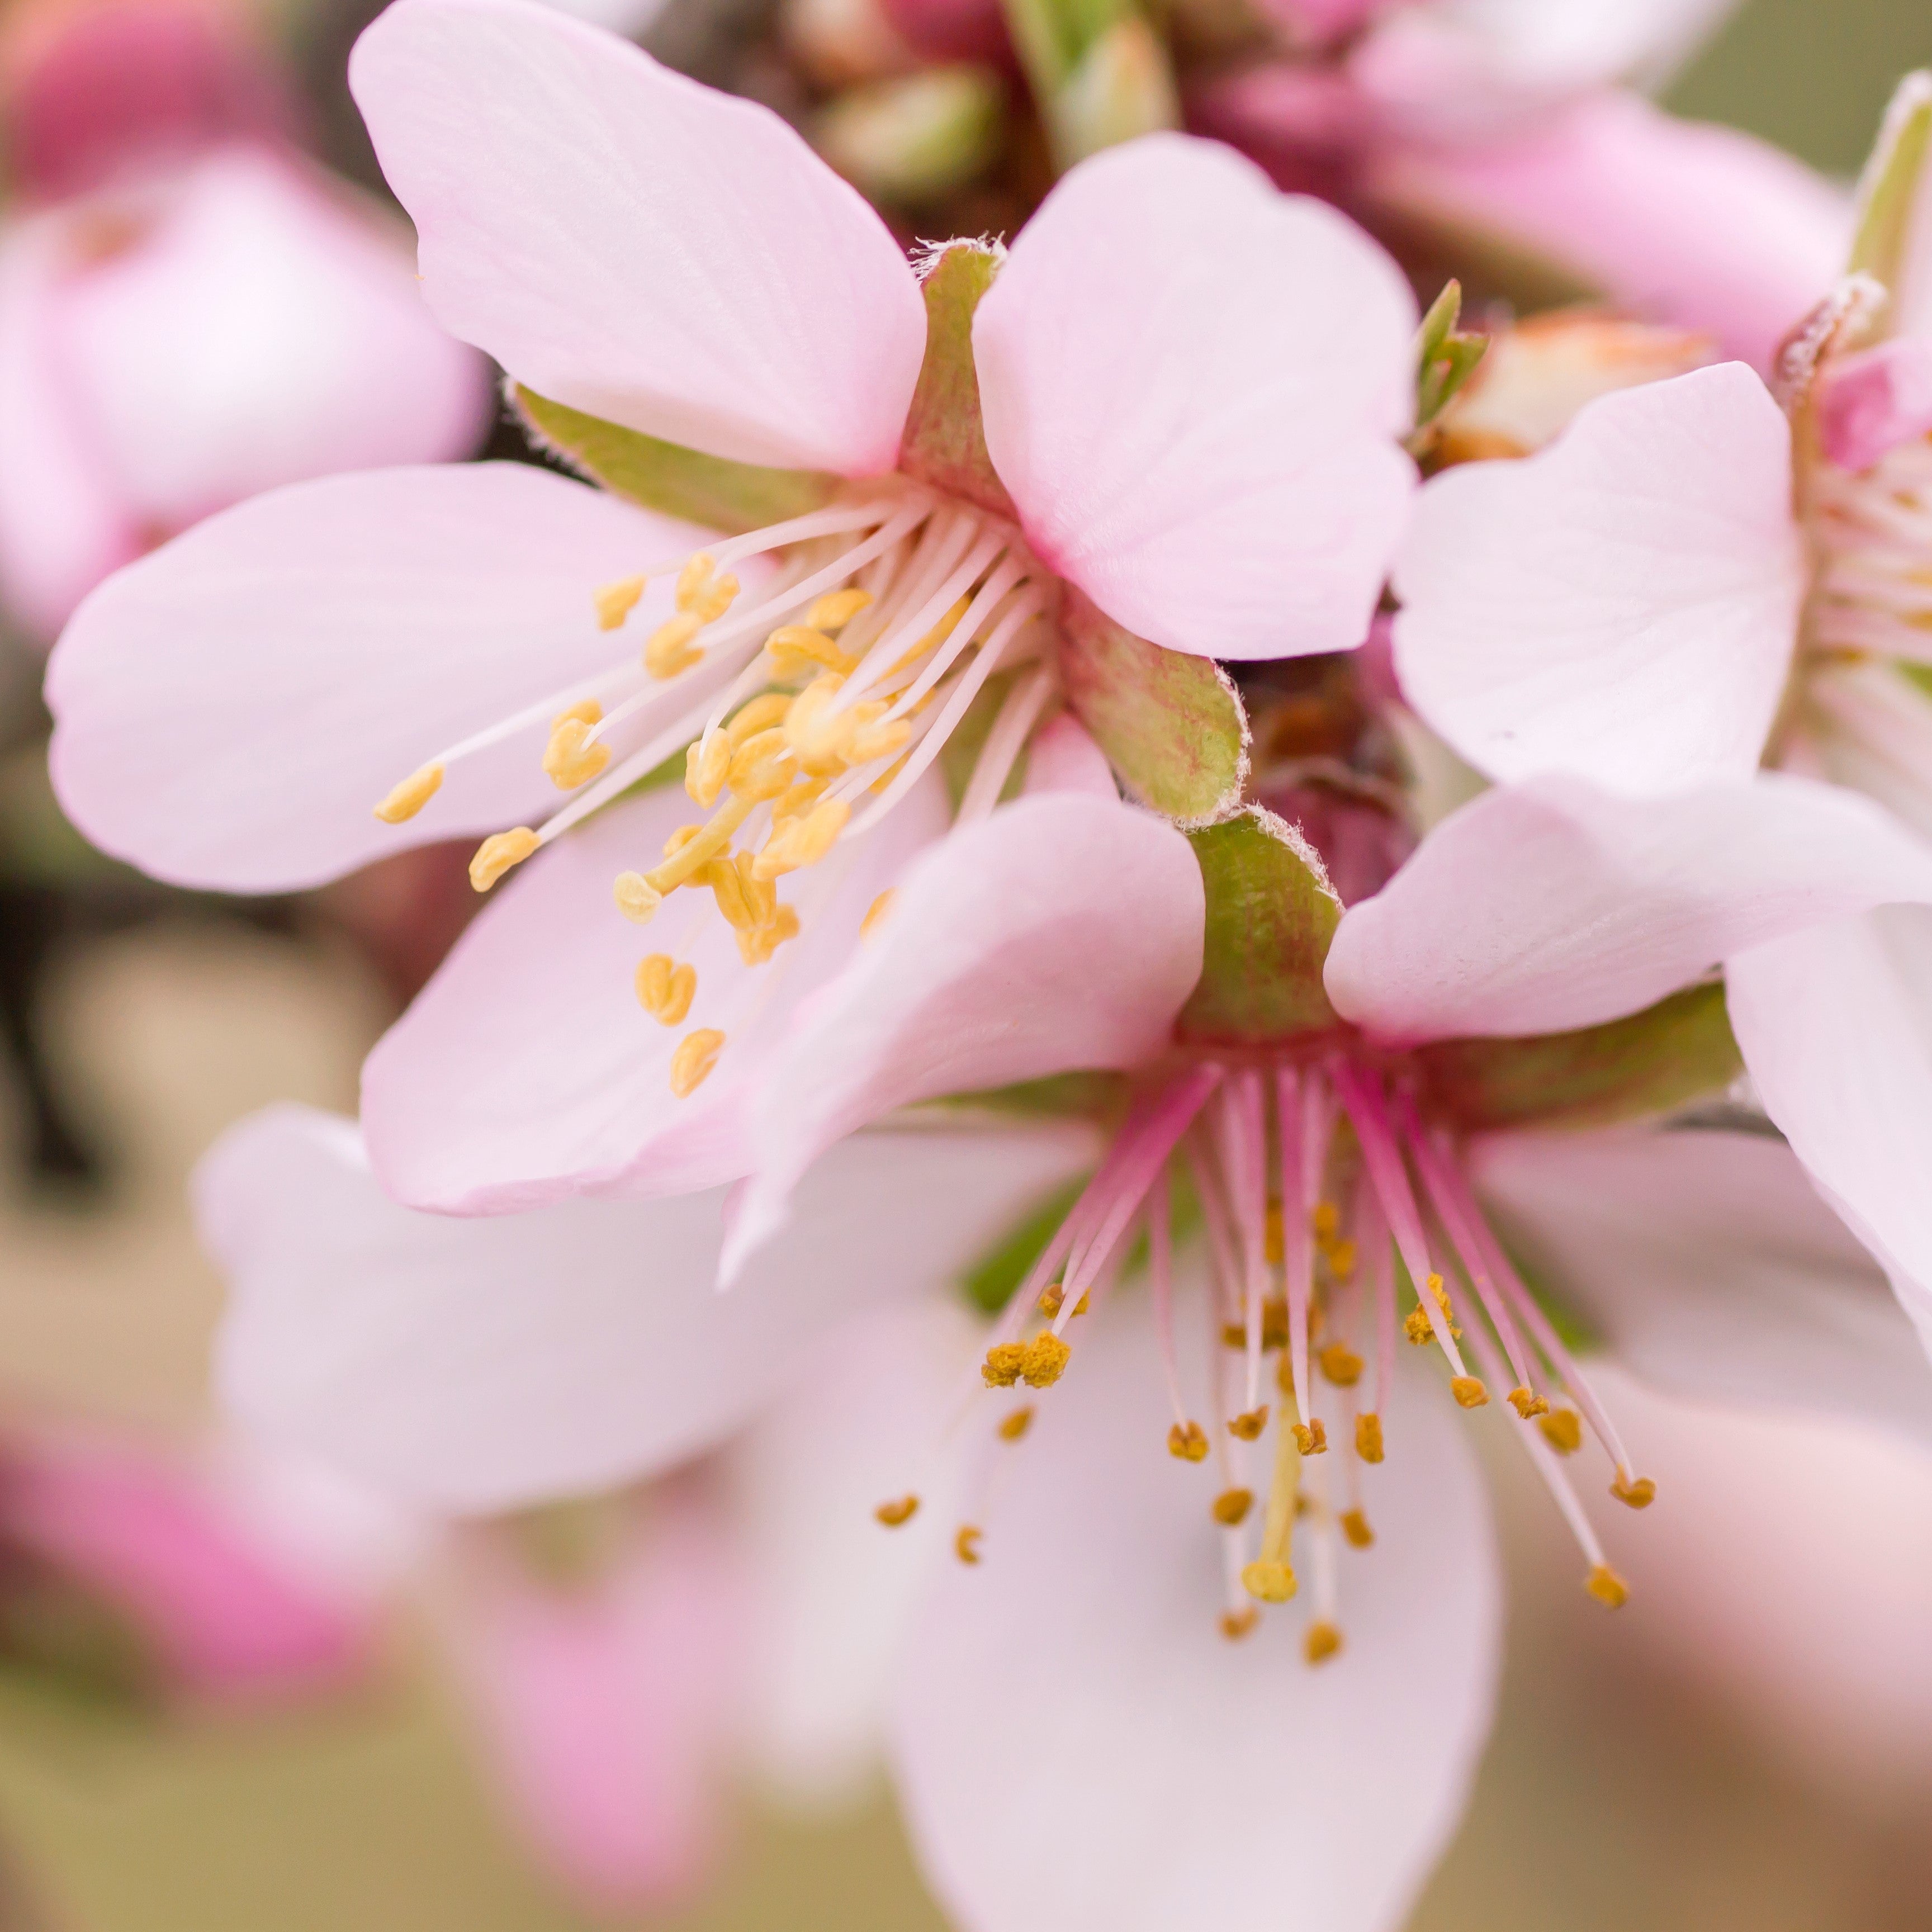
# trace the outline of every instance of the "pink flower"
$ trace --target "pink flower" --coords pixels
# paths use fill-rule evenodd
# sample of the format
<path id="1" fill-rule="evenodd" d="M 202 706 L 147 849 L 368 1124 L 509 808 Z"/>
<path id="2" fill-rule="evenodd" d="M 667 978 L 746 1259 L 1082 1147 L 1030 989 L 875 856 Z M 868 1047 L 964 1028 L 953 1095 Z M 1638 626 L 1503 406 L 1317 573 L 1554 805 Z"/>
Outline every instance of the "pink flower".
<path id="1" fill-rule="evenodd" d="M 1923 836 L 1932 832 L 1932 711 L 1918 680 L 1932 600 L 1922 580 L 1932 550 L 1932 451 L 1909 409 L 1878 441 L 1895 444 L 1864 473 L 1843 467 L 1821 430 L 1838 380 L 1864 385 L 1840 356 L 1863 342 L 1921 340 L 1925 199 L 1916 142 L 1932 115 L 1932 88 L 1914 81 L 1902 92 L 1866 187 L 1857 267 L 1883 268 L 1889 289 L 1856 278 L 1799 341 L 1790 363 L 1797 433 L 1750 372 L 1730 364 L 1597 400 L 1548 450 L 1523 462 L 1466 465 L 1431 482 L 1396 571 L 1396 666 L 1415 708 L 1463 757 L 1492 778 L 1544 784 L 1584 780 L 1624 800 L 1614 811 L 1634 827 L 1672 820 L 1688 833 L 1716 800 L 1769 798 L 1761 763 L 1832 778 L 1869 792 Z M 1932 1322 L 1932 1228 L 1917 1176 L 1932 1149 L 1932 1049 L 1916 988 L 1932 931 L 1924 911 L 1844 904 L 1836 917 L 1781 935 L 1707 935 L 1725 965 L 1729 1010 L 1760 1101 L 1834 1205 L 1889 1271 L 1906 1303 Z M 1885 850 L 1904 844 L 1904 830 L 1874 814 Z"/>
<path id="2" fill-rule="evenodd" d="M 243 48 L 229 38 L 198 38 L 208 10 L 153 6 L 81 9 L 10 90 L 18 98 L 26 190 L 0 230 L 0 596 L 29 632 L 50 638 L 101 578 L 196 520 L 265 488 L 335 470 L 455 456 L 472 447 L 490 409 L 487 371 L 475 354 L 446 338 L 425 312 L 388 219 L 265 134 Z M 145 62 L 141 113 L 122 112 L 129 60 Z"/>
<path id="3" fill-rule="evenodd" d="M 1264 64 L 1204 86 L 1195 98 L 1193 122 L 1264 157 L 1282 179 L 1312 179 L 1375 226 L 1432 238 L 1438 248 L 1532 265 L 1544 293 L 1604 294 L 1644 316 L 1716 334 L 1728 352 L 1767 370 L 1784 334 L 1830 275 L 1848 227 L 1843 196 L 1806 168 L 1767 145 L 1726 128 L 1678 122 L 1616 84 L 1654 81 L 1682 59 L 1728 8 L 1726 0 L 1553 4 L 1545 0 L 1436 1 L 1381 10 L 1360 36 L 1326 62 Z"/>
<path id="4" fill-rule="evenodd" d="M 1090 746 L 1051 782 L 1104 784 L 1105 796 L 1030 800 L 1024 832 L 985 821 L 1045 714 L 1064 694 L 1140 794 L 1180 818 L 1215 812 L 1239 787 L 1244 727 L 1230 686 L 1203 658 L 1347 649 L 1366 629 L 1412 494 L 1412 299 L 1390 262 L 1332 210 L 1279 196 L 1250 165 L 1209 143 L 1157 136 L 1103 155 L 1066 178 L 1007 254 L 959 244 L 914 272 L 874 214 L 772 115 L 687 82 L 610 37 L 518 0 L 401 0 L 359 44 L 352 76 L 389 175 L 419 225 L 424 287 L 435 313 L 509 368 L 532 420 L 623 488 L 757 528 L 713 536 L 527 466 L 392 472 L 278 492 L 210 522 L 104 588 L 70 626 L 50 673 L 56 785 L 95 841 L 169 880 L 255 890 L 315 883 L 408 841 L 495 828 L 472 873 L 480 890 L 538 847 L 549 848 L 482 916 L 367 1068 L 364 1123 L 383 1183 L 410 1203 L 468 1213 L 526 1207 L 582 1191 L 659 1193 L 716 1185 L 752 1165 L 743 1120 L 767 1050 L 803 1000 L 844 964 L 865 923 L 912 918 L 909 864 L 929 845 L 919 901 L 935 935 L 970 919 L 1007 943 L 977 991 L 992 1043 L 976 1071 L 1048 1070 L 1016 993 L 1064 973 L 1063 944 L 1087 953 L 1091 998 L 1052 1049 L 1058 1066 L 1116 1064 L 1146 1045 L 1118 988 L 1192 979 L 1184 925 L 1144 916 L 1195 886 L 1185 848 L 1118 797 Z M 690 827 L 674 790 L 622 796 L 671 755 L 709 818 Z M 644 662 L 610 634 L 642 600 Z M 641 965 L 619 908 L 663 937 Z M 574 794 L 536 831 L 521 824 L 560 788 Z M 941 782 L 940 754 L 964 770 L 956 812 Z M 958 1066 L 921 1069 L 928 1091 L 959 1085 Z"/>

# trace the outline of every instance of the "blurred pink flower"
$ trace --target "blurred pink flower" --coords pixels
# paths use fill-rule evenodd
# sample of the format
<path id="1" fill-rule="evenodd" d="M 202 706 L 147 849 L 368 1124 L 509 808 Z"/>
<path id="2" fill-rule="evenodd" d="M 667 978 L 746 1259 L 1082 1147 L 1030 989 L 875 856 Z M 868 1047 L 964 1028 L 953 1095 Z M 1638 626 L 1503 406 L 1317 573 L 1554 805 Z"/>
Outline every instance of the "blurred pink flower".
<path id="1" fill-rule="evenodd" d="M 1716 334 L 1727 352 L 1768 370 L 1779 342 L 1832 274 L 1850 230 L 1843 195 L 1779 150 L 1732 130 L 1677 120 L 1618 84 L 1656 80 L 1682 59 L 1730 8 L 1724 0 L 1424 0 L 1375 10 L 1364 31 L 1330 58 L 1264 63 L 1204 84 L 1192 99 L 1190 122 L 1256 152 L 1286 182 L 1314 184 L 1370 222 L 1478 264 L 1489 256 L 1537 268 L 1545 282 L 1606 296 L 1642 316 Z"/>
<path id="2" fill-rule="evenodd" d="M 316 1561 L 300 1561 L 267 1536 L 211 1481 L 160 1456 L 79 1437 L 14 1435 L 0 1450 L 0 1545 L 26 1555 L 69 1586 L 103 1602 L 133 1636 L 138 1657 L 165 1694 L 230 1702 L 257 1702 L 339 1687 L 370 1664 L 376 1628 L 367 1597 Z"/>
<path id="3" fill-rule="evenodd" d="M 16 197 L 0 229 L 0 597 L 29 633 L 49 638 L 100 578 L 202 517 L 267 488 L 331 471 L 461 455 L 481 437 L 492 403 L 482 360 L 436 328 L 415 286 L 401 226 L 304 160 L 278 136 L 274 81 L 226 13 L 185 0 L 104 0 L 24 18 L 4 71 Z"/>

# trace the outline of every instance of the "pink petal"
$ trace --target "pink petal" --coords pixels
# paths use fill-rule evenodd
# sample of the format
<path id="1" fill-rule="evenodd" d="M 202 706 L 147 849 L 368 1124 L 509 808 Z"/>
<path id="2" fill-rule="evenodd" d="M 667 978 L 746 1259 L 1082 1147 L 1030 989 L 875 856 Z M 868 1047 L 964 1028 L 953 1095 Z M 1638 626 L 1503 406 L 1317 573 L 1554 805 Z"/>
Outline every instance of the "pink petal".
<path id="1" fill-rule="evenodd" d="M 891 470 L 924 351 L 924 304 L 900 249 L 860 196 L 769 109 L 718 94 L 662 68 L 627 42 L 524 0 L 398 0 L 363 35 L 350 62 L 350 80 L 389 182 L 418 225 L 424 287 L 432 309 L 454 334 L 488 350 L 518 380 L 551 399 L 656 436 L 737 460 L 867 476 Z"/>
<path id="2" fill-rule="evenodd" d="M 218 1382 L 229 1408 L 264 1438 L 295 1445 L 389 1493 L 435 1508 L 479 1513 L 608 1487 L 711 1448 L 779 1388 L 815 1340 L 843 1318 L 963 1274 L 1040 1198 L 1092 1161 L 1091 1142 L 1078 1130 L 1042 1127 L 1006 1134 L 871 1134 L 839 1150 L 802 1190 L 795 1228 L 728 1296 L 715 1292 L 722 1190 L 647 1203 L 580 1202 L 514 1217 L 474 1220 L 416 1214 L 394 1204 L 376 1187 L 349 1123 L 286 1106 L 251 1118 L 220 1142 L 199 1169 L 195 1191 L 200 1233 L 230 1282 L 228 1311 L 218 1348 Z"/>
<path id="3" fill-rule="evenodd" d="M 119 219 L 142 224 L 136 239 L 105 260 L 70 272 L 60 291 L 58 322 L 65 383 L 95 452 L 142 528 L 166 533 L 261 490 L 317 475 L 465 456 L 482 440 L 495 406 L 489 370 L 480 356 L 440 330 L 422 302 L 400 227 L 327 178 L 272 153 L 240 146 L 211 154 L 177 181 L 75 212 L 76 230 Z"/>
<path id="4" fill-rule="evenodd" d="M 1341 1653 L 1316 1670 L 1304 1664 L 1300 1642 L 1312 1573 L 1297 1535 L 1301 1598 L 1233 1644 L 1218 1634 L 1222 1558 L 1202 1472 L 1173 1460 L 1162 1440 L 1169 1412 L 1144 1299 L 1102 1310 L 1016 1454 L 1029 1466 L 986 1510 L 980 1565 L 946 1564 L 910 1632 L 894 1732 L 898 1793 L 924 1872 L 952 1922 L 989 1932 L 1207 1932 L 1288 1924 L 1330 1932 L 1381 1932 L 1400 1924 L 1456 1822 L 1490 1720 L 1500 1642 L 1500 1592 L 1481 1480 L 1454 1412 L 1419 1380 L 1402 1390 L 1385 1465 L 1361 1472 L 1374 1551 L 1340 1553 Z"/>
<path id="5" fill-rule="evenodd" d="M 1392 262 L 1345 218 L 1316 201 L 1278 195 L 1258 170 L 1214 143 L 1157 134 L 1102 153 L 1071 171 L 1024 230 L 974 318 L 974 337 L 988 451 L 1042 557 L 1127 628 L 1168 648 L 1226 658 L 1274 657 L 1352 647 L 1367 629 L 1413 488 L 1414 468 L 1397 443 L 1412 411 L 1413 297 Z"/>
<path id="6" fill-rule="evenodd" d="M 1514 1036 L 1588 1025 L 1642 1008 L 1749 948 L 1882 903 L 1932 900 L 1932 853 L 1864 798 L 1796 776 L 1765 776 L 1748 784 L 1716 786 L 1657 800 L 1616 799 L 1574 780 L 1544 779 L 1484 794 L 1442 821 L 1383 891 L 1346 912 L 1328 956 L 1325 984 L 1337 1010 L 1382 1036 L 1406 1041 L 1466 1034 Z"/>
<path id="7" fill-rule="evenodd" d="M 1746 952 L 1726 966 L 1727 999 L 1736 1036 L 1760 1101 L 1823 1194 L 1883 1268 L 1928 1348 L 1932 1348 L 1932 1195 L 1925 1182 L 1932 1156 L 1932 914 L 1901 906 L 1834 922 Z"/>
<path id="8" fill-rule="evenodd" d="M 220 1503 L 211 1489 L 166 1463 L 103 1444 L 44 1442 L 8 1460 L 5 1477 L 7 1534 L 105 1596 L 154 1648 L 167 1677 L 181 1688 L 224 1698 L 260 1699 L 340 1682 L 368 1664 L 374 1632 L 366 1612 L 284 1562 Z"/>
<path id="9" fill-rule="evenodd" d="M 1405 694 L 1426 721 L 1469 761 L 1499 779 L 1566 770 L 1618 790 L 1657 792 L 1754 770 L 1787 674 L 1804 583 L 1803 548 L 1790 514 L 1790 440 L 1784 417 L 1755 376 L 1735 362 L 1599 397 L 1547 450 L 1528 459 L 1460 465 L 1427 486 L 1396 567 L 1396 662 Z"/>
<path id="10" fill-rule="evenodd" d="M 532 1575 L 510 1550 L 482 1550 L 465 1563 L 449 1619 L 452 1646 L 491 1756 L 490 1768 L 526 1840 L 572 1896 L 600 1911 L 676 1900 L 688 1893 L 712 1866 L 722 1834 L 723 1781 L 743 1645 L 740 1592 L 722 1525 L 697 1499 L 671 1495 L 657 1500 L 606 1574 L 562 1582 Z"/>
<path id="11" fill-rule="evenodd" d="M 952 832 L 908 870 L 890 911 L 848 969 L 797 1016 L 753 1103 L 749 1130 L 758 1165 L 734 1216 L 724 1254 L 727 1278 L 784 1222 L 786 1197 L 814 1160 L 842 1137 L 901 1105 L 1082 1069 L 1129 1067 L 1159 1052 L 1201 970 L 1204 904 L 1199 868 L 1184 836 L 1150 814 L 1075 793 L 1018 800 L 972 828 Z"/>
<path id="12" fill-rule="evenodd" d="M 400 827 L 375 820 L 374 806 L 437 751 L 573 682 L 624 662 L 635 647 L 599 631 L 592 598 L 596 588 L 700 542 L 701 534 L 526 464 L 381 471 L 291 486 L 209 520 L 104 585 L 75 617 L 51 661 L 46 694 L 56 722 L 51 766 L 64 808 L 96 844 L 172 883 L 249 892 L 310 886 L 409 845 L 504 827 L 543 811 L 560 796 L 539 766 L 548 722 L 456 766 L 424 811 Z M 667 579 L 630 621 L 639 634 L 670 606 Z"/>
<path id="13" fill-rule="evenodd" d="M 1642 316 L 1717 334 L 1728 352 L 1768 372 L 1782 339 L 1816 303 L 1840 271 L 1850 236 L 1850 209 L 1845 194 L 1781 152 L 1730 128 L 1682 122 L 1629 94 L 1592 94 L 1556 118 L 1514 139 L 1390 147 L 1368 175 L 1366 191 L 1384 208 L 1486 244 L 1538 254 Z"/>
<path id="14" fill-rule="evenodd" d="M 1559 1302 L 1582 1318 L 1625 1364 L 1660 1388 L 1705 1401 L 1880 1420 L 1932 1442 L 1932 1373 L 1879 1268 L 1814 1189 L 1788 1145 L 1767 1134 L 1700 1130 L 1498 1136 L 1478 1144 L 1473 1156 L 1480 1189 L 1510 1240 Z"/>
<path id="15" fill-rule="evenodd" d="M 878 1778 L 894 1673 L 905 1628 L 935 1560 L 950 1561 L 959 1474 L 932 1455 L 937 1419 L 949 1413 L 986 1347 L 985 1324 L 953 1298 L 919 1298 L 849 1322 L 800 1360 L 788 1388 L 727 1451 L 733 1515 L 742 1544 L 754 1620 L 742 1662 L 744 1741 L 761 1779 L 794 1800 L 819 1809 L 862 1798 Z M 916 1486 L 921 1506 L 911 1521 L 886 1534 L 873 1513 L 879 1504 Z"/>
<path id="16" fill-rule="evenodd" d="M 98 452 L 89 448 L 80 412 L 63 371 L 58 288 L 68 250 L 65 224 L 55 214 L 21 223 L 0 236 L 0 596 L 9 616 L 41 643 L 50 643 L 87 591 L 142 548 L 142 536 Z"/>
<path id="17" fill-rule="evenodd" d="M 1120 796 L 1109 762 L 1086 729 L 1070 712 L 1062 712 L 1034 736 L 1027 751 L 1024 793 L 1028 796 L 1053 792 L 1085 794 L 1112 802 Z"/>
<path id="18" fill-rule="evenodd" d="M 599 814 L 512 875 L 364 1065 L 363 1120 L 376 1172 L 398 1201 L 444 1212 L 494 1214 L 533 1208 L 579 1194 L 659 1196 L 716 1186 L 746 1173 L 754 1159 L 745 1112 L 800 1001 L 846 965 L 869 907 L 945 820 L 942 785 L 935 773 L 880 828 L 780 889 L 781 902 L 797 904 L 804 929 L 767 964 L 748 968 L 708 892 L 672 900 L 646 931 L 626 922 L 612 903 L 612 881 L 624 870 L 656 863 L 670 832 L 699 815 L 680 786 L 668 785 Z M 633 989 L 636 964 L 648 953 L 664 950 L 696 969 L 698 988 L 686 1023 L 666 1028 L 640 1008 Z M 710 1077 L 686 1099 L 671 1091 L 670 1066 L 680 1040 L 699 1028 L 722 1030 L 727 1042 Z"/>
<path id="19" fill-rule="evenodd" d="M 1912 337 L 1900 337 L 1827 364 L 1819 390 L 1819 429 L 1826 454 L 1838 466 L 1853 472 L 1868 470 L 1894 448 L 1932 432 L 1932 341 Z"/>

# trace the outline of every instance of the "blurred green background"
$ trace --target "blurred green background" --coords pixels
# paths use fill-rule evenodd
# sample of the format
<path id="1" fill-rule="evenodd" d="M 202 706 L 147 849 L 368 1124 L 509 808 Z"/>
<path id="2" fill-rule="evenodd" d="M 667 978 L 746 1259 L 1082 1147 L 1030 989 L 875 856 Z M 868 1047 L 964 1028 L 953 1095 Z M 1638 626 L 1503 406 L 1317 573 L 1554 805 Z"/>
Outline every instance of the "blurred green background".
<path id="1" fill-rule="evenodd" d="M 1465 1828 L 1418 1908 L 1414 1932 L 1523 1932 L 1554 1922 L 1568 1932 L 1904 1932 L 1932 1923 L 1932 1774 L 1876 1766 L 1862 1779 L 1819 1754 L 1768 1748 L 1745 1708 L 1647 1636 L 1641 1598 L 1625 1617 L 1602 1618 L 1578 1598 L 1568 1555 L 1520 1470 L 1496 1469 L 1511 1570 L 1513 1627 L 1501 1721 Z M 590 1923 L 554 1899 L 503 1840 L 434 1668 L 404 1665 L 388 1690 L 320 1715 L 157 1733 L 80 1715 L 15 1689 L 0 1691 L 0 1932 L 561 1932 Z M 55 1030 L 64 1073 L 116 1146 L 122 1179 L 104 1206 L 83 1216 L 18 1198 L 0 1204 L 0 1371 L 9 1396 L 167 1430 L 195 1424 L 218 1290 L 189 1238 L 180 1192 L 193 1158 L 226 1121 L 278 1096 L 351 1106 L 357 1059 L 382 1018 L 383 998 L 351 962 L 264 934 L 163 923 L 91 947 L 63 978 Z M 1756 130 L 1833 172 L 1855 170 L 1897 75 L 1932 58 L 1932 6 L 1924 0 L 1751 0 L 1671 90 L 1673 106 Z M 648 1922 L 674 1932 L 776 1927 L 791 1932 L 920 1932 L 938 1927 L 883 1795 L 864 1811 L 814 1826 L 746 1808 L 728 1870 L 701 1906 Z"/>

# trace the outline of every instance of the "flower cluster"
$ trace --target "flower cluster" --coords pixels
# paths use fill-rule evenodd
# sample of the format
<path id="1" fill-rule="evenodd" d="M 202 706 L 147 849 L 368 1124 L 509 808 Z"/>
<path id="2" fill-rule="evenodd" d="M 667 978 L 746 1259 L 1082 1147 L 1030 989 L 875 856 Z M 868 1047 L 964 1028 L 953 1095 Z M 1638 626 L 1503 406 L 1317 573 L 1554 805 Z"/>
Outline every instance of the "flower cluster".
<path id="1" fill-rule="evenodd" d="M 527 0 L 397 0 L 358 43 L 351 78 L 388 178 L 416 224 L 430 310 L 506 370 L 509 401 L 550 462 L 352 473 L 260 495 L 154 550 L 87 599 L 52 660 L 52 771 L 69 814 L 101 847 L 171 882 L 236 892 L 305 887 L 416 843 L 472 838 L 481 914 L 365 1066 L 360 1129 L 293 1108 L 244 1123 L 201 1171 L 202 1226 L 234 1285 L 220 1372 L 240 1417 L 416 1504 L 462 1515 L 517 1508 L 668 1471 L 782 1412 L 798 1468 L 838 1446 L 841 1528 L 822 1534 L 846 1651 L 825 1672 L 885 1706 L 901 1791 L 934 1886 L 970 1928 L 1263 1923 L 1288 1882 L 1311 1924 L 1395 1923 L 1452 1825 L 1489 1717 L 1500 1630 L 1495 1562 L 1469 1434 L 1504 1430 L 1545 1479 L 1600 1605 L 1642 1587 L 1639 1513 L 1660 1501 L 1580 1359 L 1598 1346 L 1712 1394 L 1922 1415 L 1932 1289 L 1928 699 L 1932 90 L 1906 87 L 1865 183 L 1849 266 L 1766 383 L 1703 340 L 1594 317 L 1484 339 L 1460 331 L 1453 290 L 1428 310 L 1369 234 L 1216 142 L 1156 131 L 1079 160 L 1009 242 L 956 238 L 914 256 L 784 122 Z"/>

